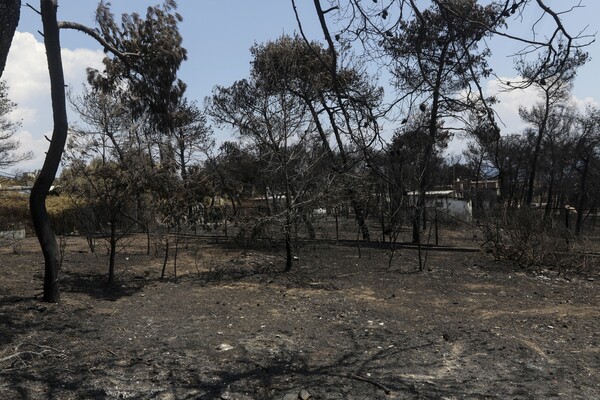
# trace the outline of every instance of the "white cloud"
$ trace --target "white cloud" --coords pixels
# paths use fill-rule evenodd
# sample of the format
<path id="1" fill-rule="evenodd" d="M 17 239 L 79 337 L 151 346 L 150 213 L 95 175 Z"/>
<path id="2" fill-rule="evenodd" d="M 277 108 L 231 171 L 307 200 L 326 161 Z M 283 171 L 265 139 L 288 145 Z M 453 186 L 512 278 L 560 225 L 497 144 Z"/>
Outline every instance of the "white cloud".
<path id="1" fill-rule="evenodd" d="M 503 90 L 499 80 L 490 80 L 487 85 L 486 95 L 495 95 L 501 101 L 494 106 L 505 126 L 501 126 L 501 132 L 510 134 L 520 132 L 525 128 L 525 124 L 521 120 L 518 113 L 520 107 L 529 108 L 541 100 L 540 94 L 532 87 L 522 90 L 517 89 L 510 91 Z M 587 97 L 583 99 L 578 98 L 572 94 L 571 100 L 579 110 L 583 111 L 588 106 L 599 106 L 598 102 L 592 97 Z M 516 81 L 520 78 L 514 77 L 502 78 L 502 81 Z"/>
<path id="2" fill-rule="evenodd" d="M 16 169 L 25 170 L 41 168 L 48 142 L 44 139 L 44 135 L 51 136 L 52 126 L 52 113 L 50 95 L 50 88 L 45 49 L 43 43 L 37 40 L 35 36 L 30 33 L 16 32 L 11 47 L 2 79 L 6 81 L 9 87 L 9 98 L 17 104 L 17 109 L 9 116 L 13 120 L 22 120 L 22 128 L 17 135 L 21 142 L 21 151 L 33 151 L 35 155 L 34 159 L 17 165 Z M 87 49 L 78 49 L 72 50 L 63 48 L 61 53 L 66 84 L 76 93 L 80 90 L 82 84 L 86 79 L 86 67 L 101 68 L 104 55 L 101 51 L 95 51 Z M 69 114 L 70 121 L 75 117 Z"/>
<path id="3" fill-rule="evenodd" d="M 520 107 L 529 108 L 540 100 L 539 96 L 536 90 L 532 87 L 525 89 L 516 89 L 509 91 L 500 82 L 500 80 L 495 79 L 488 81 L 486 89 L 486 95 L 491 96 L 495 96 L 500 101 L 494 107 L 500 119 L 499 123 L 502 134 L 512 134 L 520 131 L 525 127 L 519 116 L 518 112 Z M 501 80 L 505 82 L 514 82 L 519 80 L 519 78 L 513 77 L 502 77 Z"/>
<path id="4" fill-rule="evenodd" d="M 37 110 L 33 108 L 29 108 L 19 106 L 19 107 L 15 108 L 12 112 L 7 115 L 7 119 L 12 122 L 16 123 L 27 120 L 28 121 L 34 121 L 37 117 Z"/>
<path id="5" fill-rule="evenodd" d="M 26 103 L 36 96 L 49 91 L 48 72 L 45 60 L 45 51 L 43 43 L 38 42 L 32 34 L 26 33 L 16 32 L 11 46 L 4 73 L 2 78 L 7 81 L 9 88 L 9 95 L 11 99 L 19 104 Z"/>
<path id="6" fill-rule="evenodd" d="M 23 161 L 16 166 L 15 169 L 27 172 L 36 170 L 40 168 L 44 158 L 45 152 L 49 144 L 43 135 L 41 138 L 34 138 L 30 132 L 26 130 L 21 130 L 14 135 L 14 139 L 20 142 L 20 152 L 24 152 L 31 151 L 33 154 L 33 158 L 29 160 Z"/>
<path id="7" fill-rule="evenodd" d="M 594 107 L 600 108 L 600 105 L 597 100 L 591 97 L 588 97 L 581 99 L 578 98 L 573 96 L 573 100 L 578 109 L 583 110 L 587 107 L 591 106 Z"/>
<path id="8" fill-rule="evenodd" d="M 499 79 L 494 79 L 487 82 L 484 91 L 486 96 L 495 96 L 500 101 L 493 106 L 499 117 L 500 121 L 498 121 L 501 130 L 501 134 L 510 134 L 519 133 L 523 131 L 526 125 L 521 119 L 518 112 L 520 107 L 529 108 L 542 99 L 539 94 L 533 86 L 523 90 L 519 89 L 509 91 L 499 82 L 517 82 L 521 78 L 515 77 L 502 77 Z M 450 142 L 446 154 L 461 154 L 466 147 L 466 140 L 457 137 Z M 588 106 L 593 106 L 600 107 L 598 101 L 591 97 L 580 99 L 573 95 L 571 101 L 576 105 L 578 109 L 583 111 Z"/>

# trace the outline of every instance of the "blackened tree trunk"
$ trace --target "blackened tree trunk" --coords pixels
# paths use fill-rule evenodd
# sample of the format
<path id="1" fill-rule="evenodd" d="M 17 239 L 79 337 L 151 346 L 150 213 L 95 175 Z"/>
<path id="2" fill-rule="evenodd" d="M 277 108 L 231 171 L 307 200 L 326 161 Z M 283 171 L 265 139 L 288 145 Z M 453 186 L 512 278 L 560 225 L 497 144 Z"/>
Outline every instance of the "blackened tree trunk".
<path id="1" fill-rule="evenodd" d="M 555 180 L 554 161 L 550 172 L 550 179 L 548 185 L 548 191 L 546 201 L 546 205 L 544 213 L 544 217 L 547 221 L 551 216 L 553 207 L 554 189 Z"/>
<path id="2" fill-rule="evenodd" d="M 14 34 L 20 18 L 21 0 L 0 0 L 0 77 L 2 76 Z"/>
<path id="3" fill-rule="evenodd" d="M 165 251 L 164 260 L 160 279 L 164 279 L 166 270 L 166 266 L 169 258 L 169 238 L 170 232 L 168 229 L 166 233 Z"/>
<path id="4" fill-rule="evenodd" d="M 284 230 L 285 230 L 285 238 L 286 258 L 286 262 L 285 271 L 288 272 L 292 269 L 293 263 L 293 253 L 291 233 L 292 223 L 290 212 L 290 210 L 286 210 L 286 218 Z"/>
<path id="5" fill-rule="evenodd" d="M 54 121 L 54 126 L 49 148 L 40 173 L 33 186 L 29 200 L 29 205 L 34 228 L 44 256 L 44 300 L 55 304 L 60 298 L 58 286 L 58 274 L 60 266 L 58 247 L 46 210 L 46 198 L 56 175 L 67 137 L 67 112 L 65 98 L 65 81 L 63 73 L 58 25 L 56 17 L 57 0 L 40 0 L 40 7 L 44 32 L 44 44 L 46 48 L 46 56 L 48 60 L 48 71 L 50 75 L 50 86 L 52 102 L 52 114 Z"/>
<path id="6" fill-rule="evenodd" d="M 416 244 L 421 242 L 420 241 L 420 224 L 421 226 L 420 218 L 421 212 L 420 214 L 420 209 L 416 206 L 415 206 L 412 223 L 412 243 Z"/>
<path id="7" fill-rule="evenodd" d="M 531 206 L 533 199 L 535 184 L 536 170 L 540 151 L 541 147 L 541 143 L 543 136 L 543 132 L 541 128 L 537 137 L 534 152 L 532 156 L 528 180 L 526 193 L 525 202 L 527 206 Z"/>
<path id="8" fill-rule="evenodd" d="M 110 242 L 109 240 L 110 245 L 109 268 L 108 283 L 112 285 L 114 283 L 115 271 L 115 265 L 116 247 L 117 243 L 116 230 L 116 217 L 111 218 L 110 235 Z"/>
<path id="9" fill-rule="evenodd" d="M 309 217 L 306 213 L 307 212 L 303 212 L 301 216 L 302 219 L 305 225 L 307 231 L 308 237 L 310 240 L 314 240 L 316 238 L 316 234 L 314 226 L 311 221 Z"/>
<path id="10" fill-rule="evenodd" d="M 431 165 L 438 134 L 438 120 L 440 108 L 441 96 L 441 90 L 443 79 L 444 67 L 449 44 L 445 43 L 440 55 L 440 60 L 432 88 L 432 101 L 431 112 L 429 116 L 428 129 L 428 139 L 424 150 L 422 163 L 420 167 L 418 185 L 418 194 L 417 201 L 415 205 L 415 211 L 413 223 L 413 243 L 418 243 L 419 247 L 419 257 L 420 255 L 420 247 L 421 243 L 420 230 L 422 227 L 421 214 L 426 208 L 426 193 L 430 184 L 430 177 Z M 422 267 L 421 258 L 419 258 L 420 269 Z M 423 107 L 422 111 L 426 110 Z"/>
<path id="11" fill-rule="evenodd" d="M 583 218 L 587 187 L 587 180 L 589 168 L 589 159 L 583 159 L 583 167 L 579 171 L 581 175 L 580 187 L 580 191 L 578 196 L 576 212 L 577 211 L 575 230 L 576 236 L 581 234 Z"/>
<path id="12" fill-rule="evenodd" d="M 30 198 L 30 207 L 34 228 L 41 247 L 44 258 L 45 266 L 44 291 L 43 300 L 49 302 L 59 302 L 58 276 L 60 267 L 58 247 L 55 236 L 50 225 L 45 203 L 46 197 L 55 178 L 62 156 L 67 136 L 68 127 L 66 106 L 64 77 L 61 56 L 61 50 L 57 17 L 57 0 L 40 0 L 40 7 L 43 25 L 44 41 L 47 57 L 51 88 L 51 95 L 54 125 L 52 137 L 43 166 L 33 186 Z"/>
<path id="13" fill-rule="evenodd" d="M 366 211 L 363 206 L 357 198 L 356 192 L 352 191 L 351 196 L 351 202 L 357 221 L 362 237 L 364 241 L 370 241 L 370 235 L 366 220 Z"/>

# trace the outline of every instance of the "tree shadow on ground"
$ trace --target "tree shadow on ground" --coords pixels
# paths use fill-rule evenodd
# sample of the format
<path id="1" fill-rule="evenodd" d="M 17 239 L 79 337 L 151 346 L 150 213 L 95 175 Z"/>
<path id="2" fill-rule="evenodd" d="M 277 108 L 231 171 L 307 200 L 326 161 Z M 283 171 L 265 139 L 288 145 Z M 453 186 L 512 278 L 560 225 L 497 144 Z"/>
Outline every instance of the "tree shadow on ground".
<path id="1" fill-rule="evenodd" d="M 392 349 L 383 349 L 368 354 L 364 351 L 367 344 L 361 334 L 348 330 L 345 335 L 352 343 L 336 356 L 325 359 L 298 349 L 287 349 L 275 355 L 267 353 L 259 354 L 242 349 L 242 357 L 220 362 L 218 356 L 203 355 L 182 364 L 183 359 L 176 354 L 160 360 L 160 365 L 152 363 L 157 355 L 144 352 L 122 355 L 131 362 L 124 366 L 122 357 L 102 357 L 91 361 L 75 351 L 68 357 L 79 361 L 67 369 L 52 354 L 25 367 L 0 371 L 0 376 L 6 389 L 21 398 L 134 398 L 138 399 L 167 398 L 211 400 L 220 398 L 243 399 L 267 399 L 280 400 L 288 393 L 297 394 L 304 388 L 315 398 L 387 399 L 392 398 L 415 399 L 472 398 L 484 399 L 521 397 L 518 393 L 509 389 L 494 396 L 480 391 L 477 385 L 471 385 L 468 377 L 445 377 L 426 379 L 412 378 L 402 372 L 415 371 L 431 372 L 442 364 L 440 356 L 418 361 L 411 358 L 417 351 L 435 355 L 438 344 L 430 337 L 403 337 L 403 344 Z M 513 382 L 523 379 L 522 372 L 515 370 L 512 376 L 505 378 Z M 96 367 L 92 372 L 91 365 Z"/>
<path id="2" fill-rule="evenodd" d="M 104 374 L 91 379 L 84 369 L 74 371 L 48 365 L 50 360 L 42 360 L 35 370 L 25 368 L 0 372 L 0 377 L 4 377 L 11 392 L 21 394 L 23 398 L 36 397 L 30 390 L 35 387 L 44 398 L 62 398 L 67 395 L 82 398 L 109 398 L 113 395 L 143 399 L 157 398 L 162 393 L 170 393 L 174 398 L 208 400 L 223 398 L 262 399 L 281 399 L 286 393 L 297 393 L 304 388 L 315 398 L 323 398 L 330 394 L 351 394 L 354 398 L 383 399 L 392 394 L 402 394 L 406 398 L 422 398 L 423 393 L 416 388 L 413 381 L 394 377 L 391 371 L 384 371 L 374 367 L 370 369 L 368 364 L 382 362 L 383 353 L 376 354 L 368 359 L 360 360 L 357 352 L 349 351 L 330 363 L 317 365 L 301 352 L 290 352 L 277 359 L 260 360 L 242 359 L 217 366 L 207 373 L 194 364 L 175 371 L 165 364 L 157 377 L 160 383 L 140 382 L 140 376 L 135 378 L 138 384 L 137 391 L 132 382 L 127 383 L 121 375 L 116 381 L 112 371 L 120 371 L 122 367 L 117 360 L 102 362 Z M 439 395 L 457 395 L 454 391 L 439 390 Z M 128 368 L 131 370 L 144 367 L 142 363 Z M 365 373 L 373 370 L 373 378 Z M 236 396 L 244 393 L 246 397 Z M 224 393 L 231 393 L 227 398 Z"/>
<path id="3" fill-rule="evenodd" d="M 426 351 L 433 344 L 425 342 L 397 349 L 393 352 L 379 352 L 367 357 L 361 355 L 365 353 L 359 348 L 348 351 L 329 363 L 317 365 L 300 352 L 291 353 L 279 359 L 272 359 L 267 361 L 241 360 L 233 365 L 223 366 L 218 370 L 211 373 L 219 378 L 210 382 L 198 380 L 186 385 L 174 384 L 175 393 L 179 394 L 178 398 L 186 398 L 184 389 L 199 388 L 204 393 L 198 398 L 208 400 L 222 397 L 225 392 L 250 394 L 248 398 L 281 399 L 286 393 L 296 393 L 305 388 L 315 398 L 347 398 L 384 399 L 394 395 L 409 399 L 434 398 L 451 398 L 467 396 L 469 392 L 454 388 L 444 388 L 446 382 L 435 383 L 430 382 L 426 385 L 417 385 L 413 379 L 399 377 L 397 368 L 404 363 L 403 354 L 418 349 Z"/>
<path id="4" fill-rule="evenodd" d="M 0 370 L 0 377 L 6 382 L 5 387 L 14 393 L 19 394 L 21 399 L 35 398 L 58 399 L 65 398 L 68 393 L 69 399 L 75 393 L 81 393 L 85 382 L 82 375 L 72 374 L 71 379 L 67 378 L 56 369 L 51 366 L 47 366 L 47 373 L 40 373 L 37 370 L 33 371 L 26 368 L 4 371 Z M 107 398 L 107 392 L 102 388 L 86 388 L 83 390 L 84 396 L 79 398 L 83 398 L 96 399 Z M 33 394 L 31 388 L 36 388 Z"/>
<path id="5" fill-rule="evenodd" d="M 29 313 L 33 314 L 45 311 L 45 307 L 40 304 L 37 299 L 23 296 L 2 296 L 0 299 L 0 348 L 12 343 L 16 336 L 36 329 L 39 324 L 33 321 L 33 318 L 24 318 L 23 313 Z"/>
<path id="6" fill-rule="evenodd" d="M 107 281 L 106 275 L 102 274 L 96 274 L 72 272 L 64 273 L 60 278 L 60 282 L 61 290 L 66 293 L 78 293 L 87 295 L 97 300 L 116 301 L 124 297 L 130 297 L 140 292 L 148 285 L 156 282 L 156 279 L 147 278 L 137 279 L 130 277 L 123 277 L 110 284 Z"/>

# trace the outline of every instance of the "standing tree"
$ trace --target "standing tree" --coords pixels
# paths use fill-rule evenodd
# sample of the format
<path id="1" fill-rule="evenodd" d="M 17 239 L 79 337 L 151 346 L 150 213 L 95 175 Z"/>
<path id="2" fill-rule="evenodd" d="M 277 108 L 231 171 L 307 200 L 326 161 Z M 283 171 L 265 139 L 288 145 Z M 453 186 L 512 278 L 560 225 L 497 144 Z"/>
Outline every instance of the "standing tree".
<path id="1" fill-rule="evenodd" d="M 372 84 L 368 73 L 350 65 L 342 65 L 339 59 L 337 50 L 329 44 L 327 48 L 316 42 L 310 42 L 297 37 L 283 37 L 278 40 L 254 48 L 253 76 L 262 87 L 289 93 L 302 101 L 310 114 L 314 128 L 329 160 L 332 170 L 337 174 L 347 176 L 349 184 L 345 188 L 346 195 L 355 213 L 358 225 L 364 239 L 369 240 L 370 236 L 366 221 L 367 211 L 355 184 L 359 165 L 363 159 L 361 155 L 378 139 L 379 127 L 377 122 L 378 108 L 382 100 L 383 89 Z"/>
<path id="2" fill-rule="evenodd" d="M 40 0 L 40 9 L 43 26 L 44 43 L 46 51 L 50 80 L 53 117 L 54 123 L 52 137 L 43 165 L 31 191 L 30 200 L 30 209 L 33 223 L 44 257 L 45 264 L 44 287 L 44 301 L 53 302 L 58 302 L 59 298 L 58 276 L 60 264 L 59 253 L 55 236 L 49 221 L 45 202 L 51 186 L 56 176 L 66 142 L 68 127 L 66 106 L 65 85 L 62 62 L 59 29 L 57 17 L 57 9 L 58 5 L 56 0 Z"/>
<path id="3" fill-rule="evenodd" d="M 202 207 L 202 196 L 198 196 L 199 191 L 202 192 L 203 183 L 191 171 L 198 166 L 200 156 L 212 146 L 213 139 L 211 130 L 207 124 L 206 116 L 201 112 L 196 104 L 184 98 L 175 111 L 175 125 L 171 135 L 166 138 L 167 143 L 173 150 L 174 164 L 179 173 L 179 177 L 172 178 L 181 181 L 180 189 L 183 203 L 186 224 L 196 230 L 196 226 L 200 219 L 199 213 Z"/>
<path id="4" fill-rule="evenodd" d="M 537 131 L 529 172 L 525 204 L 530 206 L 533 200 L 536 174 L 543 141 L 548 134 L 548 124 L 553 114 L 562 107 L 563 103 L 569 100 L 571 88 L 578 68 L 586 62 L 587 54 L 580 51 L 576 51 L 560 65 L 553 65 L 545 71 L 542 76 L 536 79 L 536 75 L 540 69 L 539 65 L 545 63 L 544 59 L 537 60 L 537 62 L 528 64 L 523 62 L 519 64 L 518 69 L 522 76 L 539 90 L 542 101 L 534 106 L 529 111 L 523 108 L 519 110 L 520 117 Z"/>
<path id="5" fill-rule="evenodd" d="M 430 185 L 432 162 L 435 147 L 440 137 L 438 130 L 440 120 L 451 117 L 465 120 L 464 114 L 482 104 L 486 105 L 494 101 L 483 97 L 479 81 L 483 77 L 488 77 L 491 72 L 486 61 L 490 53 L 488 48 L 478 49 L 479 42 L 490 35 L 488 27 L 500 22 L 492 9 L 481 6 L 474 0 L 453 0 L 440 3 L 433 3 L 432 7 L 415 15 L 413 19 L 399 24 L 398 31 L 389 31 L 390 38 L 386 46 L 395 64 L 393 70 L 395 82 L 399 91 L 420 104 L 419 108 L 421 113 L 426 113 L 425 135 L 429 138 L 424 142 L 422 168 L 417 186 L 418 194 L 414 218 L 413 241 L 419 242 L 420 218 L 425 202 L 425 193 Z M 485 113 L 493 125 L 493 113 Z"/>
<path id="6" fill-rule="evenodd" d="M 101 233 L 108 243 L 109 255 L 108 283 L 114 283 L 115 271 L 115 262 L 118 244 L 136 223 L 134 206 L 137 198 L 143 190 L 145 183 L 152 177 L 143 157 L 139 157 L 139 152 L 131 135 L 131 120 L 129 112 L 124 106 L 119 92 L 107 93 L 91 88 L 85 87 L 83 95 L 69 99 L 73 107 L 77 111 L 84 126 L 72 129 L 71 136 L 68 144 L 67 157 L 69 164 L 68 174 L 61 177 L 67 191 L 73 194 L 73 198 L 83 200 L 75 206 L 92 211 L 85 214 L 84 218 L 90 218 L 95 231 Z"/>
<path id="7" fill-rule="evenodd" d="M 264 175 L 272 178 L 269 185 L 272 192 L 274 206 L 279 207 L 279 197 L 283 196 L 283 226 L 286 250 L 286 271 L 292 269 L 292 227 L 295 220 L 303 214 L 303 210 L 310 207 L 307 190 L 314 176 L 313 171 L 316 163 L 303 161 L 309 160 L 304 151 L 314 128 L 314 123 L 307 106 L 301 99 L 293 94 L 290 88 L 294 83 L 297 60 L 288 53 L 282 51 L 277 61 L 277 70 L 269 70 L 277 75 L 275 79 L 264 80 L 266 71 L 257 69 L 265 67 L 261 58 L 264 47 L 256 47 L 252 50 L 255 55 L 251 80 L 236 81 L 230 88 L 217 87 L 209 103 L 209 111 L 218 123 L 233 125 L 238 130 L 241 137 L 251 141 L 260 157 Z"/>
<path id="8" fill-rule="evenodd" d="M 12 138 L 20 126 L 20 122 L 14 122 L 9 119 L 8 114 L 13 111 L 16 106 L 8 97 L 8 92 L 6 84 L 4 81 L 0 81 L 0 170 L 32 157 L 32 152 L 20 153 L 15 152 L 19 148 L 20 142 Z"/>
<path id="9" fill-rule="evenodd" d="M 414 206 L 413 223 L 413 243 L 420 244 L 421 217 L 426 212 L 424 208 L 425 202 L 425 186 L 421 186 L 426 181 L 428 186 L 432 180 L 434 171 L 441 164 L 443 151 L 447 146 L 450 136 L 448 130 L 443 128 L 443 121 L 438 121 L 435 130 L 435 135 L 433 139 L 429 133 L 429 125 L 430 117 L 427 112 L 418 119 L 408 122 L 404 128 L 396 132 L 393 138 L 391 147 L 392 153 L 401 162 L 396 173 L 403 175 L 401 179 L 405 193 L 411 190 L 414 201 L 410 206 Z"/>
<path id="10" fill-rule="evenodd" d="M 207 149 L 212 145 L 212 133 L 207 123 L 207 118 L 194 102 L 189 102 L 184 98 L 178 106 L 175 112 L 175 128 L 172 134 L 167 139 L 172 143 L 170 144 L 174 151 L 174 160 L 176 167 L 180 174 L 182 180 L 188 185 L 189 170 L 192 165 L 197 165 L 201 154 L 206 153 Z"/>
<path id="11" fill-rule="evenodd" d="M 21 0 L 0 0 L 0 77 L 2 76 L 13 37 L 17 27 L 20 17 Z"/>
<path id="12" fill-rule="evenodd" d="M 502 168 L 498 168 L 499 143 L 501 139 L 500 132 L 496 123 L 490 120 L 487 108 L 481 108 L 470 111 L 469 116 L 465 129 L 467 136 L 470 140 L 467 144 L 467 148 L 463 152 L 464 157 L 471 168 L 472 173 L 468 178 L 470 179 L 475 178 L 475 187 L 477 187 L 481 178 L 491 178 L 494 174 L 500 183 L 501 189 L 504 178 L 504 172 Z M 480 207 L 480 191 L 476 190 L 473 196 L 473 208 L 476 209 Z M 503 195 L 501 190 L 500 197 Z"/>
<path id="13" fill-rule="evenodd" d="M 574 138 L 574 148 L 573 167 L 579 178 L 577 184 L 577 195 L 575 203 L 575 207 L 577 212 L 575 231 L 577 235 L 581 234 L 584 213 L 590 198 L 592 198 L 590 191 L 590 178 L 596 176 L 600 173 L 600 109 L 589 107 L 584 115 L 580 117 L 579 125 Z"/>
<path id="14" fill-rule="evenodd" d="M 555 108 L 549 117 L 546 126 L 546 136 L 542 144 L 541 156 L 540 181 L 540 202 L 542 204 L 545 190 L 546 207 L 545 205 L 544 218 L 547 220 L 551 219 L 553 209 L 564 206 L 564 199 L 558 197 L 564 190 L 565 185 L 564 178 L 568 167 L 571 143 L 571 139 L 573 135 L 573 131 L 577 125 L 577 121 L 578 113 L 572 103 L 567 101 Z"/>
<path id="15" fill-rule="evenodd" d="M 62 64 L 59 29 L 74 29 L 90 35 L 100 43 L 120 61 L 114 63 L 108 58 L 104 59 L 108 77 L 120 76 L 133 88 L 132 92 L 139 96 L 138 105 L 151 105 L 153 110 L 162 115 L 161 102 L 170 98 L 179 66 L 186 56 L 177 27 L 181 17 L 174 12 L 176 5 L 175 0 L 167 0 L 162 7 L 149 7 L 145 20 L 137 14 L 125 15 L 121 27 L 117 27 L 107 4 L 100 2 L 97 13 L 97 21 L 100 25 L 100 29 L 93 29 L 74 22 L 58 22 L 57 16 L 58 0 L 40 0 L 40 14 L 42 19 L 44 43 L 46 50 L 50 80 L 54 127 L 51 141 L 44 163 L 32 190 L 30 198 L 30 208 L 34 227 L 43 252 L 45 264 L 44 293 L 44 301 L 57 302 L 59 298 L 58 276 L 59 270 L 59 255 L 56 240 L 48 218 L 45 203 L 47 195 L 55 178 L 65 146 L 68 128 L 64 76 Z M 114 84 L 112 79 L 95 80 L 105 85 Z"/>

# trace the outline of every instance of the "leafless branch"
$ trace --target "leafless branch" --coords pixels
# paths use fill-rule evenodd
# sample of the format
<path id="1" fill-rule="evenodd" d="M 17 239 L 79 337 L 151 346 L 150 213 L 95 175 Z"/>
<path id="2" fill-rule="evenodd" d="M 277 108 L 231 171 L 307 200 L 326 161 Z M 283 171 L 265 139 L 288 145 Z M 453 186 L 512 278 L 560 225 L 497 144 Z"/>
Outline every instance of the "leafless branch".
<path id="1" fill-rule="evenodd" d="M 97 31 L 86 26 L 78 23 L 66 21 L 61 21 L 58 23 L 59 29 L 71 29 L 79 31 L 84 33 L 90 36 L 100 43 L 104 48 L 112 53 L 116 56 L 125 61 L 126 61 L 128 57 L 140 57 L 140 54 L 136 53 L 121 52 L 112 45 L 101 36 Z"/>
<path id="2" fill-rule="evenodd" d="M 31 9 L 39 15 L 41 15 L 41 12 L 32 6 L 31 4 L 27 3 L 26 2 L 26 6 Z"/>

